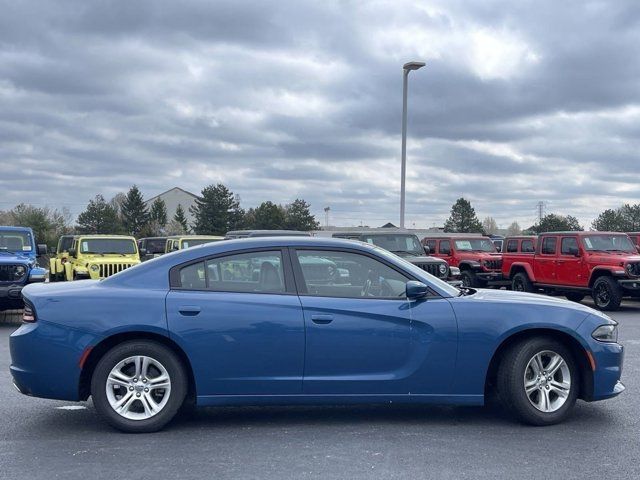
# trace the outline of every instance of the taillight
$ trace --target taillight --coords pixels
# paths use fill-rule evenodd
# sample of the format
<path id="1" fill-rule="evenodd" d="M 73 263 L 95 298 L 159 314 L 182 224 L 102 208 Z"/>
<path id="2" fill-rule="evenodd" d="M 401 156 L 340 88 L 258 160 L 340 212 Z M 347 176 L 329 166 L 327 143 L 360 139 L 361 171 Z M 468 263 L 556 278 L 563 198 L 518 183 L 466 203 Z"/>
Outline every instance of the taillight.
<path id="1" fill-rule="evenodd" d="M 25 303 L 24 309 L 23 310 L 22 321 L 26 323 L 32 323 L 36 321 L 36 316 L 33 307 Z"/>

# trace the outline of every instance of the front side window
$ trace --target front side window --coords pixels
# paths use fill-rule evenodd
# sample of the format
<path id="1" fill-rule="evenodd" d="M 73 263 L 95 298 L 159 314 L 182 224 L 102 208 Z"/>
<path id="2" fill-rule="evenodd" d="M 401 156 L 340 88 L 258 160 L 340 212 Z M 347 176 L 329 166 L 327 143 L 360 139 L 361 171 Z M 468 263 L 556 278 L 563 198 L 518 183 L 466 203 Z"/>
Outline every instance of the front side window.
<path id="1" fill-rule="evenodd" d="M 542 244 L 541 251 L 542 254 L 554 254 L 556 253 L 556 249 L 557 239 L 556 237 L 545 237 Z"/>
<path id="2" fill-rule="evenodd" d="M 564 237 L 561 241 L 561 255 L 573 255 L 573 251 L 574 252 L 578 250 L 578 245 L 576 237 Z"/>
<path id="3" fill-rule="evenodd" d="M 396 270 L 369 256 L 355 253 L 339 251 L 325 251 L 297 250 L 297 257 L 302 274 L 306 291 L 309 295 L 328 297 L 355 298 L 391 298 L 396 299 L 405 298 L 407 277 Z"/>
<path id="4" fill-rule="evenodd" d="M 147 239 L 145 247 L 148 254 L 156 254 L 164 252 L 166 240 L 162 239 Z"/>
<path id="5" fill-rule="evenodd" d="M 506 251 L 508 253 L 513 253 L 518 251 L 518 240 L 509 240 L 508 242 L 507 240 Z"/>

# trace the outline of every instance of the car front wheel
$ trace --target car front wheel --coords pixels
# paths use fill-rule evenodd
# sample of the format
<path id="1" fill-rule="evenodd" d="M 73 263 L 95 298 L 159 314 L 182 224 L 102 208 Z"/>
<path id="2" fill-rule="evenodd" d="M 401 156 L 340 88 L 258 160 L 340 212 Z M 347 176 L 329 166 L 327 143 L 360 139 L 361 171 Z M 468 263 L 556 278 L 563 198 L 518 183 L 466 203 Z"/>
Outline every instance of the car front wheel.
<path id="1" fill-rule="evenodd" d="M 505 407 L 518 419 L 524 423 L 540 426 L 556 424 L 564 420 L 569 414 L 578 396 L 579 377 L 575 362 L 569 349 L 557 340 L 541 337 L 526 340 L 513 346 L 503 357 L 498 372 L 498 388 Z"/>
<path id="2" fill-rule="evenodd" d="M 609 276 L 602 276 L 595 281 L 592 290 L 592 297 L 597 308 L 601 310 L 610 311 L 614 311 L 619 309 L 623 296 L 621 288 L 613 278 Z"/>
<path id="3" fill-rule="evenodd" d="M 187 390 L 187 380 L 181 361 L 175 353 L 163 345 L 152 341 L 141 340 L 126 342 L 115 347 L 106 353 L 98 363 L 92 377 L 91 390 L 94 406 L 101 417 L 108 423 L 121 431 L 134 433 L 153 432 L 162 429 L 177 413 L 184 401 Z"/>

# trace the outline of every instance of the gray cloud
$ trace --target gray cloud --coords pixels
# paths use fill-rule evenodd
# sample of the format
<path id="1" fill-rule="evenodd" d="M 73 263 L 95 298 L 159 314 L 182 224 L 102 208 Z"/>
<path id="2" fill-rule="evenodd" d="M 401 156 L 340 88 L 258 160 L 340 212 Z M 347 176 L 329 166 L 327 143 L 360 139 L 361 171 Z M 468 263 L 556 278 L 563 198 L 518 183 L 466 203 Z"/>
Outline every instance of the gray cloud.
<path id="1" fill-rule="evenodd" d="M 366 3 L 352 1 L 308 2 L 193 1 L 189 2 L 15 2 L 0 0 L 0 160 L 0 210 L 22 202 L 69 207 L 76 215 L 97 192 L 109 197 L 136 182 L 149 197 L 176 185 L 196 193 L 208 183 L 223 182 L 240 195 L 246 208 L 268 199 L 284 203 L 303 196 L 321 219 L 323 206 L 331 205 L 334 224 L 397 222 L 398 213 L 401 86 L 401 64 L 410 59 L 426 59 L 428 67 L 410 76 L 408 220 L 418 226 L 441 224 L 458 196 L 470 197 L 480 216 L 493 215 L 503 227 L 515 219 L 525 226 L 533 222 L 536 201 L 547 201 L 549 211 L 576 215 L 587 225 L 600 210 L 639 200 L 640 75 L 640 8 L 635 1 L 583 2 L 436 1 L 431 3 L 402 1 Z"/>

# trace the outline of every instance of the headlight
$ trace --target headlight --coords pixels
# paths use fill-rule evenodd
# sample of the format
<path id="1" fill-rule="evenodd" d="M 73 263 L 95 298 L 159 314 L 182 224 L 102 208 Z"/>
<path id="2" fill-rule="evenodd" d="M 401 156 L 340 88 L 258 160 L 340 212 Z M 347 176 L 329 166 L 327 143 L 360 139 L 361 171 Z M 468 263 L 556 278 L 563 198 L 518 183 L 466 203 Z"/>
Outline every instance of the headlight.
<path id="1" fill-rule="evenodd" d="M 595 339 L 602 342 L 617 342 L 618 334 L 617 328 L 617 324 L 608 324 L 606 325 L 602 325 L 598 327 L 593 331 L 592 336 Z"/>
<path id="2" fill-rule="evenodd" d="M 441 264 L 439 267 L 439 271 L 441 275 L 445 275 L 447 272 L 447 266 L 445 264 Z"/>
<path id="3" fill-rule="evenodd" d="M 23 277 L 26 272 L 26 268 L 22 265 L 17 265 L 15 269 L 14 275 L 18 278 Z"/>
<path id="4" fill-rule="evenodd" d="M 100 268 L 99 267 L 98 265 L 94 264 L 90 266 L 90 270 L 94 272 L 98 272 Z"/>

